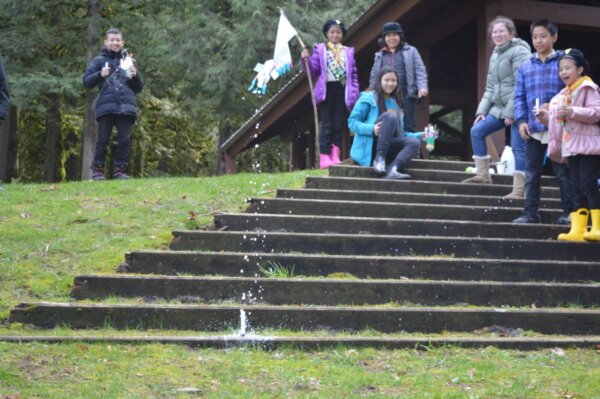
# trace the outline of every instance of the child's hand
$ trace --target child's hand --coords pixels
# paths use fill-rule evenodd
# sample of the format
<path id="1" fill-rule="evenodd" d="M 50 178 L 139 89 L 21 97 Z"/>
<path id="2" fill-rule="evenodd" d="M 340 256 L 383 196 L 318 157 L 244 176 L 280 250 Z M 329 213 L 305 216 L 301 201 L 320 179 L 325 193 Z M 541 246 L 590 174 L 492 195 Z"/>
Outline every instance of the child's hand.
<path id="1" fill-rule="evenodd" d="M 101 71 L 101 76 L 104 78 L 108 77 L 110 73 L 110 66 L 109 68 L 108 63 L 107 61 Z"/>
<path id="2" fill-rule="evenodd" d="M 519 133 L 522 139 L 526 141 L 529 140 L 530 136 L 531 133 L 527 123 L 525 122 L 524 122 L 519 125 Z"/>
<path id="3" fill-rule="evenodd" d="M 310 53 L 309 53 L 308 49 L 304 48 L 301 53 L 301 58 L 302 60 L 306 60 L 310 57 Z"/>
<path id="4" fill-rule="evenodd" d="M 130 77 L 133 78 L 137 75 L 137 71 L 136 67 L 132 64 L 130 68 L 129 69 L 130 73 Z"/>
<path id="5" fill-rule="evenodd" d="M 381 128 L 382 122 L 379 122 L 375 124 L 373 130 L 375 136 L 378 136 L 378 134 Z"/>

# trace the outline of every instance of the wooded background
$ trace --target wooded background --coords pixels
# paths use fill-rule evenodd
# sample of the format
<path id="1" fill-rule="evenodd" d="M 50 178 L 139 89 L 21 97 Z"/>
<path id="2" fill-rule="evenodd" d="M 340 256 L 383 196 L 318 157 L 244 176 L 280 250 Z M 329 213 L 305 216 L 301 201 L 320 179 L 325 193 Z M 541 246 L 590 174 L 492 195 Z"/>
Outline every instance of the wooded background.
<path id="1" fill-rule="evenodd" d="M 341 19 L 348 26 L 376 0 L 298 0 L 285 2 L 269 0 L 131 0 L 127 1 L 75 0 L 0 0 L 0 54 L 4 60 L 11 92 L 11 118 L 4 123 L 0 162 L 5 181 L 58 181 L 88 179 L 96 127 L 92 105 L 98 90 L 86 90 L 80 82 L 87 63 L 103 47 L 104 31 L 113 26 L 124 31 L 125 46 L 133 55 L 146 86 L 138 98 L 140 114 L 133 133 L 130 173 L 136 176 L 200 176 L 223 172 L 217 154 L 217 144 L 223 141 L 282 85 L 294 75 L 294 71 L 269 84 L 269 93 L 265 96 L 252 95 L 246 91 L 255 74 L 253 70 L 256 63 L 272 58 L 279 15 L 278 7 L 283 7 L 288 18 L 308 46 L 325 39 L 321 31 L 323 23 L 330 18 Z M 241 156 L 240 170 L 287 171 L 288 148 L 276 139 Z M 300 47 L 293 39 L 290 43 L 294 59 L 299 59 Z"/>

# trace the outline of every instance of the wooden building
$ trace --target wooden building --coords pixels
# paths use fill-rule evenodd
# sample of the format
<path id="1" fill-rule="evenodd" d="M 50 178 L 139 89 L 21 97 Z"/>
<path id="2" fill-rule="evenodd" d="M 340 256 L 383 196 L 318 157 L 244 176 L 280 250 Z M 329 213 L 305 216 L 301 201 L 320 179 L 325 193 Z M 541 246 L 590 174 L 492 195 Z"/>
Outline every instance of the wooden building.
<path id="1" fill-rule="evenodd" d="M 559 28 L 558 48 L 577 47 L 583 51 L 591 64 L 591 76 L 598 81 L 600 77 L 600 1 L 504 0 L 380 0 L 349 27 L 344 43 L 355 48 L 361 90 L 366 88 L 382 27 L 385 22 L 394 21 L 401 23 L 406 34 L 407 42 L 417 47 L 427 67 L 429 78 L 429 97 L 417 108 L 417 125 L 420 129 L 429 122 L 437 124 L 444 134 L 436 147 L 435 154 L 469 159 L 471 154 L 469 132 L 478 102 L 483 92 L 492 45 L 487 34 L 488 22 L 499 14 L 512 18 L 517 25 L 518 35 L 530 43 L 529 25 L 534 19 L 547 18 L 555 22 Z M 228 173 L 236 172 L 235 156 L 241 152 L 276 136 L 291 144 L 291 162 L 293 170 L 314 166 L 314 121 L 306 75 L 297 75 L 220 146 Z M 452 126 L 444 121 L 446 115 L 459 112 L 462 118 L 453 118 L 462 122 L 460 126 Z M 500 132 L 493 137 L 500 153 L 504 144 L 504 132 Z M 351 138 L 346 136 L 342 150 L 343 154 L 348 154 Z"/>

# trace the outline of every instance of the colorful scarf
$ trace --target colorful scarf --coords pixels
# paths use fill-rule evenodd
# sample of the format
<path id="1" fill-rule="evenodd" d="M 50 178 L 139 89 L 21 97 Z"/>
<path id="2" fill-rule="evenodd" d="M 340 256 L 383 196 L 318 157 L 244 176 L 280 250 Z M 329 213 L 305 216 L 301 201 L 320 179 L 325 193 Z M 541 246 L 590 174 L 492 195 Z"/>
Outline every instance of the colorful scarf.
<path id="1" fill-rule="evenodd" d="M 586 81 L 593 82 L 592 79 L 587 76 L 583 76 L 578 78 L 574 83 L 565 87 L 564 105 L 568 106 L 572 105 L 574 98 L 575 91 Z M 568 141 L 569 135 L 567 129 L 566 131 L 566 127 L 567 117 L 558 119 L 562 121 L 563 131 L 563 142 Z"/>

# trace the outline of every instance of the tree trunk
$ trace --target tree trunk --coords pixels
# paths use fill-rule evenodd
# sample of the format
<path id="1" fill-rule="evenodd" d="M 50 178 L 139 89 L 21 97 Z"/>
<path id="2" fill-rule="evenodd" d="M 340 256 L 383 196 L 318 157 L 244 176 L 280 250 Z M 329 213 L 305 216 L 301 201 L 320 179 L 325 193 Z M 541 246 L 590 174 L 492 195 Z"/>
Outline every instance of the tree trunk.
<path id="1" fill-rule="evenodd" d="M 0 180 L 9 183 L 13 180 L 12 179 L 17 177 L 17 160 L 18 138 L 17 134 L 18 118 L 18 108 L 11 106 L 6 120 L 0 124 Z"/>
<path id="2" fill-rule="evenodd" d="M 219 125 L 218 137 L 217 148 L 216 171 L 217 175 L 222 175 L 226 173 L 226 167 L 225 156 L 224 152 L 220 150 L 221 145 L 226 141 L 229 136 L 230 132 L 230 124 L 227 118 L 221 118 Z"/>
<path id="3" fill-rule="evenodd" d="M 60 141 L 62 125 L 61 104 L 61 99 L 59 95 L 54 94 L 49 96 L 46 114 L 46 148 L 45 171 L 45 180 L 48 182 L 54 182 L 61 179 L 60 145 Z"/>
<path id="4" fill-rule="evenodd" d="M 97 127 L 93 105 L 96 95 L 95 90 L 87 89 L 86 94 L 84 108 L 84 125 L 82 141 L 81 156 L 81 180 L 90 180 L 90 168 L 93 158 L 97 135 Z M 98 22 L 100 14 L 100 5 L 99 0 L 89 0 L 88 9 L 88 15 L 89 21 L 87 39 L 86 37 L 87 57 L 90 61 L 95 55 L 99 48 L 98 27 Z"/>

